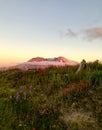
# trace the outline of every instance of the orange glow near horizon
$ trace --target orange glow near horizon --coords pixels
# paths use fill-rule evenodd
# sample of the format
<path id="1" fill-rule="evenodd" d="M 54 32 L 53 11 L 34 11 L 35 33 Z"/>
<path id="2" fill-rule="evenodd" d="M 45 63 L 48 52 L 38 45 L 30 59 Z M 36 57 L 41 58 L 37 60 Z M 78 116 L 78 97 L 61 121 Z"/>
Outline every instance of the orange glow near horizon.
<path id="1" fill-rule="evenodd" d="M 0 62 L 0 67 L 6 67 L 15 65 L 20 63 L 25 62 L 23 58 L 11 58 L 7 57 L 9 58 L 0 58 L 1 59 Z"/>
<path id="2" fill-rule="evenodd" d="M 25 62 L 34 57 L 38 57 L 36 56 L 31 56 L 33 57 L 29 57 L 23 58 L 25 57 L 16 58 L 18 57 L 14 58 L 9 58 L 11 57 L 7 58 L 0 58 L 1 59 L 0 62 L 0 67 L 7 67 L 19 64 Z M 89 61 L 94 61 L 97 59 L 94 59 L 90 60 L 90 57 L 86 58 L 87 57 L 80 57 L 80 58 L 73 56 L 69 57 L 67 56 L 63 56 L 66 58 L 70 60 L 76 61 L 79 62 L 83 59 L 84 59 L 88 62 Z M 50 57 L 50 56 L 47 57 L 41 56 L 40 57 L 48 58 L 52 58 L 55 56 Z M 56 57 L 58 57 L 57 55 Z"/>
<path id="3" fill-rule="evenodd" d="M 93 61 L 97 60 L 102 61 L 102 13 L 101 15 L 102 9 L 102 1 L 95 1 L 95 0 L 87 2 L 88 1 L 79 2 L 75 1 L 67 0 L 63 2 L 61 1 L 53 0 L 44 2 L 43 0 L 37 1 L 33 0 L 29 2 L 26 0 L 25 3 L 21 0 L 16 0 L 12 2 L 5 2 L 5 0 L 2 0 L 2 3 L 0 0 L 0 57 L 0 67 L 9 66 L 13 66 L 13 65 L 25 62 L 34 57 L 38 57 L 50 58 L 62 56 L 70 60 L 80 62 L 84 58 L 86 62 Z M 98 20 L 95 23 L 95 18 Z M 89 8 L 93 9 L 91 11 L 87 11 L 91 9 Z"/>

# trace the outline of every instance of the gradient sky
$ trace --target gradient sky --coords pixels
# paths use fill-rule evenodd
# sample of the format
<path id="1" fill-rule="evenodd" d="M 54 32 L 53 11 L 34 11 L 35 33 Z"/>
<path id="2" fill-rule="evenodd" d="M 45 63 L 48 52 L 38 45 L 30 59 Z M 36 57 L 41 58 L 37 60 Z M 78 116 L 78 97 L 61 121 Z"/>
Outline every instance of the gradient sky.
<path id="1" fill-rule="evenodd" d="M 102 0 L 0 0 L 0 66 L 13 65 L 17 63 L 24 62 L 34 57 L 40 56 L 41 57 L 52 57 L 63 56 L 70 59 L 77 61 L 81 61 L 83 58 L 87 61 L 92 61 L 98 59 L 102 61 Z"/>

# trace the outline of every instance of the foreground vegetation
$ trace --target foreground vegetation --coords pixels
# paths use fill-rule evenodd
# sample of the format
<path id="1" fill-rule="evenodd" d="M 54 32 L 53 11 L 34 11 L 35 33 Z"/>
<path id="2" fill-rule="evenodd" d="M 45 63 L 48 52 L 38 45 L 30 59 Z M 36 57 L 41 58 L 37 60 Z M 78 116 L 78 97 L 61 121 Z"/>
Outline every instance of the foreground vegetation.
<path id="1" fill-rule="evenodd" d="M 101 130 L 102 128 L 102 64 L 96 63 L 89 63 L 90 71 L 84 70 L 81 71 L 77 74 L 75 73 L 78 67 L 79 66 L 72 67 L 54 68 L 52 67 L 47 69 L 39 70 L 30 70 L 24 71 L 17 69 L 13 69 L 0 72 L 0 130 Z"/>

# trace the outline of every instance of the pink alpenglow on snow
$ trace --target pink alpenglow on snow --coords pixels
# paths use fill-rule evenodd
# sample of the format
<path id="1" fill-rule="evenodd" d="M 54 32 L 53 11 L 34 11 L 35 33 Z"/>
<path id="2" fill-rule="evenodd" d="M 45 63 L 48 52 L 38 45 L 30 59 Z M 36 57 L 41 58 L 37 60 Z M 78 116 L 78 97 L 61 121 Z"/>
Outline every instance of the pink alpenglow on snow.
<path id="1" fill-rule="evenodd" d="M 68 66 L 74 66 L 80 64 L 78 62 L 71 60 L 68 59 L 64 57 L 60 56 L 61 57 L 50 58 L 36 57 L 31 59 L 26 62 L 16 65 L 15 68 L 23 69 L 24 70 L 38 68 L 47 68 L 53 66 L 59 67 Z"/>

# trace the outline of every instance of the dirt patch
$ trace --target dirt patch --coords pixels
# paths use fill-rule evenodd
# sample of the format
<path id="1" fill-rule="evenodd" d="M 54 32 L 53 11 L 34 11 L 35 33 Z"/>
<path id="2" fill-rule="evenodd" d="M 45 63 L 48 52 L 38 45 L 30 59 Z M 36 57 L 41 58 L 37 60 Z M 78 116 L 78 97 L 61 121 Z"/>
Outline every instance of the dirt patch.
<path id="1" fill-rule="evenodd" d="M 79 111 L 70 111 L 66 113 L 64 113 L 64 119 L 67 123 L 69 121 L 78 123 L 83 122 L 92 122 L 92 123 L 96 122 L 96 121 L 91 112 L 84 112 L 81 110 L 77 110 Z"/>

